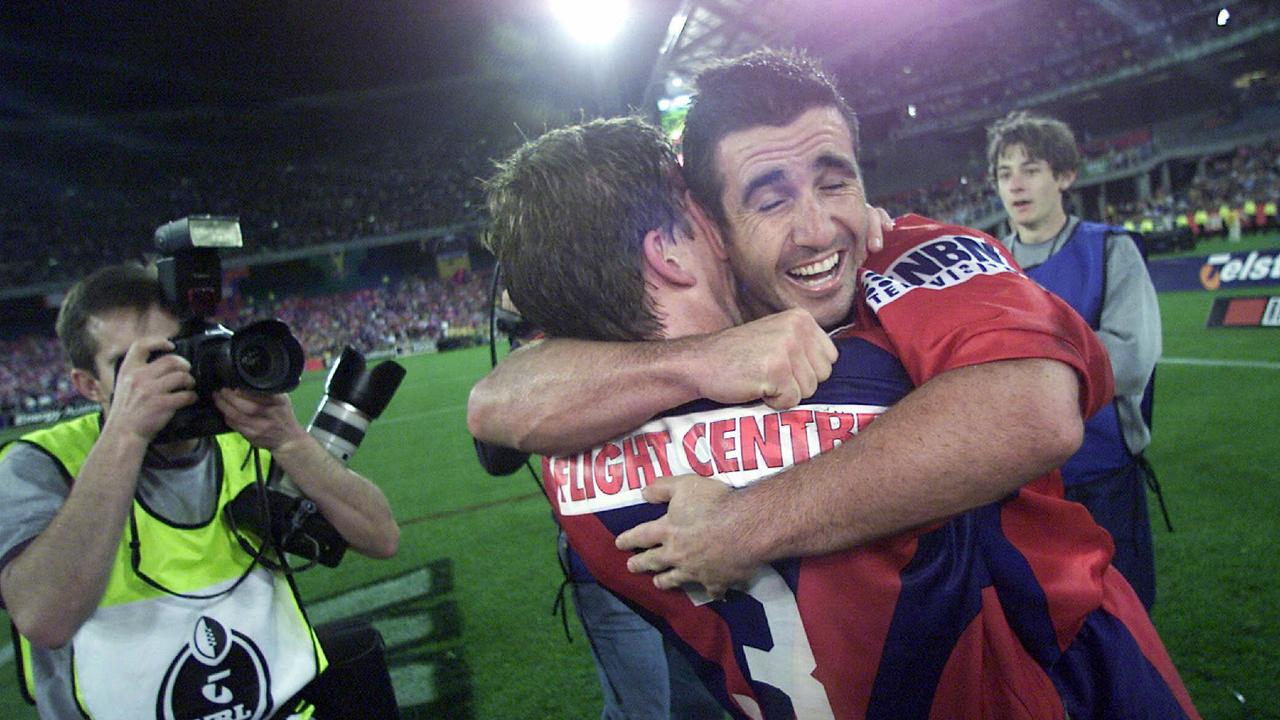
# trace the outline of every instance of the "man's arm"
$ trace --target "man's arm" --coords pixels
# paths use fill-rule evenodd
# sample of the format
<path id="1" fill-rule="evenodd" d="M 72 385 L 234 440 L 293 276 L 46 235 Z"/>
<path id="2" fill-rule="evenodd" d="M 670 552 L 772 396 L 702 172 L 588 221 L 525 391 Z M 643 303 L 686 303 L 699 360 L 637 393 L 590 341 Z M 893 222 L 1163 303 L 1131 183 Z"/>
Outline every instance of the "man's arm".
<path id="1" fill-rule="evenodd" d="M 161 338 L 145 338 L 134 343 L 121 363 L 107 421 L 78 474 L 65 501 L 48 526 L 0 571 L 0 588 L 10 615 L 19 631 L 38 647 L 55 648 L 65 645 L 96 608 L 104 592 L 133 499 L 142 459 L 153 436 L 166 424 L 176 410 L 195 401 L 188 361 L 174 354 L 165 354 L 149 364 L 146 360 L 154 350 L 172 350 L 172 344 Z"/>
<path id="2" fill-rule="evenodd" d="M 981 364 L 944 372 L 917 389 L 840 447 L 747 488 L 730 492 L 716 479 L 668 479 L 646 489 L 645 497 L 658 503 L 676 498 L 668 515 L 618 536 L 619 549 L 651 548 L 630 559 L 629 568 L 636 572 L 659 572 L 654 583 L 668 589 L 690 582 L 703 584 L 713 595 L 750 577 L 758 565 L 781 558 L 816 555 L 852 547 L 993 502 L 1065 461 L 1079 446 L 1083 434 L 1077 374 L 1073 368 L 1056 360 L 1024 359 Z"/>
<path id="3" fill-rule="evenodd" d="M 1117 396 L 1139 396 L 1144 390 L 1162 351 L 1161 325 L 1157 295 L 1138 249 L 1130 236 L 1113 235 L 1107 238 L 1106 279 L 1105 297 L 1097 334 L 1107 349 L 1114 375 Z"/>
<path id="4" fill-rule="evenodd" d="M 790 310 L 717 333 L 666 341 L 635 343 L 602 343 L 563 339 L 546 341 L 513 352 L 472 389 L 468 405 L 468 426 L 473 436 L 485 442 L 548 455 L 568 453 L 620 435 L 664 411 L 702 397 L 730 404 L 762 399 L 777 409 L 794 406 L 828 377 L 836 356 L 835 346 L 807 312 Z"/>
<path id="5" fill-rule="evenodd" d="M 66 644 L 97 606 L 103 594 L 128 515 L 147 442 L 104 433 L 90 453 L 67 498 L 48 526 L 0 572 L 0 584 L 8 611 L 19 631 L 38 647 L 57 648 Z"/>
<path id="6" fill-rule="evenodd" d="M 789 409 L 814 392 L 817 383 L 827 378 L 836 356 L 835 346 L 807 312 L 790 310 L 715 334 L 649 343 L 607 343 L 554 339 L 513 353 L 472 389 L 468 404 L 468 428 L 475 439 L 495 445 L 548 455 L 567 454 L 620 435 L 660 413 L 701 397 L 729 404 L 759 400 L 776 409 Z M 869 206 L 864 235 L 868 254 L 880 253 L 895 222 L 883 208 Z"/>
<path id="7" fill-rule="evenodd" d="M 314 502 L 324 516 L 355 551 L 371 557 L 384 558 L 393 556 L 398 548 L 399 529 L 385 496 L 375 484 L 345 466 L 321 447 L 299 424 L 287 395 L 263 395 L 223 388 L 214 394 L 214 401 L 231 428 L 245 436 L 252 444 L 267 450 L 307 498 Z"/>

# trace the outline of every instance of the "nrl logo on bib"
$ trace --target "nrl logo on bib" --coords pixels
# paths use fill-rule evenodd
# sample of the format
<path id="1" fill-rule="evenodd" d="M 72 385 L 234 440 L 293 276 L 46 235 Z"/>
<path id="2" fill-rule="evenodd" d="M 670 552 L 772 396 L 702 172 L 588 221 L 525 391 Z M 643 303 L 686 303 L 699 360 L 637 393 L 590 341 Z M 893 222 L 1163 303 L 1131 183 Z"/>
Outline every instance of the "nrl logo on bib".
<path id="1" fill-rule="evenodd" d="M 267 717 L 271 713 L 270 682 L 263 654 L 252 640 L 238 632 L 226 628 L 212 618 L 203 615 L 196 622 L 191 638 L 174 659 L 164 677 L 157 702 L 157 717 L 166 720 L 257 720 Z"/>
<path id="2" fill-rule="evenodd" d="M 893 262 L 883 274 L 870 270 L 863 270 L 866 302 L 877 312 L 884 306 L 913 290 L 920 289 L 939 290 L 958 285 L 978 276 L 1018 272 L 993 245 L 980 239 L 961 235 L 952 235 L 935 238 L 916 246 Z"/>

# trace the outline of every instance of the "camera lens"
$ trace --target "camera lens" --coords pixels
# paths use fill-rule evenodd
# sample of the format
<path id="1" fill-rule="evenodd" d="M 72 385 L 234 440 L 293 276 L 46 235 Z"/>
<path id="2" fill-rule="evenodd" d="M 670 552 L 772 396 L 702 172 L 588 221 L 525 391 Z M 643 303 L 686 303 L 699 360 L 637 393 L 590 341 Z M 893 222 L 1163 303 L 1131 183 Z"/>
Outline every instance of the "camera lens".
<path id="1" fill-rule="evenodd" d="M 274 320 L 264 320 L 252 324 L 232 336 L 230 347 L 230 356 L 238 384 L 260 392 L 273 393 L 286 392 L 298 386 L 304 363 L 303 351 L 300 344 L 292 335 L 284 323 Z"/>
<path id="2" fill-rule="evenodd" d="M 256 387 L 274 386 L 280 384 L 286 378 L 288 367 L 283 348 L 276 344 L 269 343 L 262 338 L 254 338 L 240 345 L 234 359 L 238 372 L 246 384 Z"/>

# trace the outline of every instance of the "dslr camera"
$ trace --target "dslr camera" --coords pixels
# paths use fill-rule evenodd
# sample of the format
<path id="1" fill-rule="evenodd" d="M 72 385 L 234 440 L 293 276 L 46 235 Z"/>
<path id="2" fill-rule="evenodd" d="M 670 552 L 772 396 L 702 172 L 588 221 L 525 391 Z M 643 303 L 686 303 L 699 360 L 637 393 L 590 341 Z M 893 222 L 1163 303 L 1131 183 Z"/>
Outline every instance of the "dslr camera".
<path id="1" fill-rule="evenodd" d="M 156 267 L 165 305 L 181 322 L 179 333 L 170 340 L 176 345 L 172 352 L 188 360 L 196 383 L 197 403 L 180 409 L 156 437 L 155 442 L 169 442 L 223 433 L 230 430 L 211 398 L 219 388 L 240 388 L 268 394 L 287 392 L 297 387 L 304 367 L 304 351 L 285 323 L 278 320 L 259 320 L 235 332 L 210 321 L 222 297 L 221 248 L 242 247 L 242 237 L 237 217 L 195 215 L 165 223 L 155 231 L 155 246 L 160 254 Z"/>

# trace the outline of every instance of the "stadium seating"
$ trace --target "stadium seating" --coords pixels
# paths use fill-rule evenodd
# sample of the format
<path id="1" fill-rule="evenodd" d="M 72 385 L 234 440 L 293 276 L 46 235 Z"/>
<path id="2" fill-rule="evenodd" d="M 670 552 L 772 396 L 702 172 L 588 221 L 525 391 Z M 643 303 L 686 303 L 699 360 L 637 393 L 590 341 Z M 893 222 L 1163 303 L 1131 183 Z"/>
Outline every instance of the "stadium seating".
<path id="1" fill-rule="evenodd" d="M 302 343 L 313 366 L 325 367 L 347 344 L 369 355 L 425 350 L 440 345 L 442 350 L 488 340 L 489 273 L 479 271 L 460 283 L 410 274 L 400 280 L 350 292 L 308 297 L 300 296 L 224 303 L 218 319 L 234 329 L 255 319 L 273 317 L 285 321 Z M 34 414 L 59 410 L 80 400 L 70 383 L 56 338 L 32 335 L 9 341 L 0 341 L 0 353 L 9 360 L 0 364 L 0 428 L 9 423 L 15 413 Z"/>

